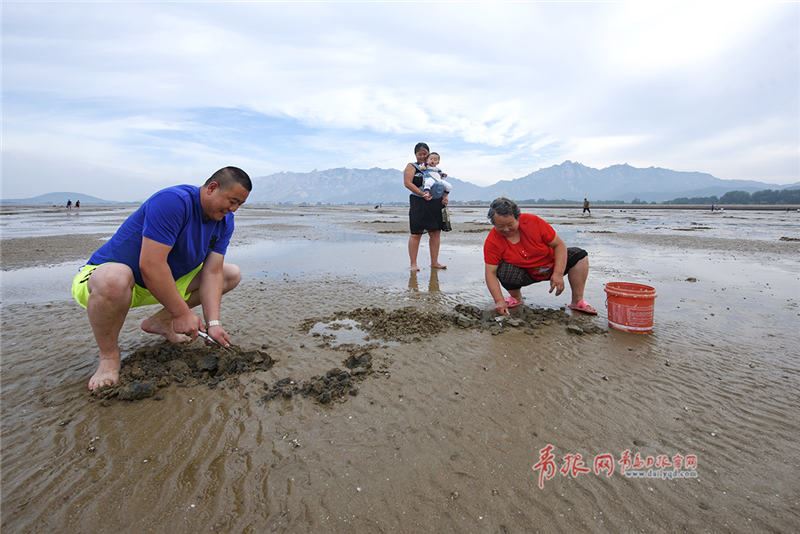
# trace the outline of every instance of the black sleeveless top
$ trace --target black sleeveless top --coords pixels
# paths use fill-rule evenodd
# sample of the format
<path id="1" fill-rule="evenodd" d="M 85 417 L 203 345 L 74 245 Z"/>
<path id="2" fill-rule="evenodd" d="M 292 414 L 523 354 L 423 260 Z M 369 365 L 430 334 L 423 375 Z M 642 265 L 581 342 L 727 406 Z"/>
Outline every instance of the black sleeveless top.
<path id="1" fill-rule="evenodd" d="M 415 163 L 409 163 L 414 167 L 416 171 L 412 180 L 413 185 L 417 186 L 420 189 L 423 185 L 424 181 L 423 172 L 419 169 L 419 164 Z"/>

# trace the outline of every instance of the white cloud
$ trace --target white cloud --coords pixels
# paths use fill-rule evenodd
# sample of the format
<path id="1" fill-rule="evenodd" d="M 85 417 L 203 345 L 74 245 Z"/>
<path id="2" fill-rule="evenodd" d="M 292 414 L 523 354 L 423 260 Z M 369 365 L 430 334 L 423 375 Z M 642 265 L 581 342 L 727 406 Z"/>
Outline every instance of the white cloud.
<path id="1" fill-rule="evenodd" d="M 775 6 L 754 2 L 729 2 L 703 0 L 692 2 L 630 2 L 621 4 L 619 9 L 607 22 L 604 38 L 608 42 L 604 55 L 616 70 L 624 70 L 635 76 L 647 75 L 688 65 L 703 64 L 717 56 L 723 54 L 744 36 L 749 35 L 775 13 Z"/>
<path id="2" fill-rule="evenodd" d="M 411 150 L 403 140 L 416 136 L 446 147 L 452 175 L 484 184 L 493 177 L 514 178 L 567 158 L 596 166 L 623 162 L 703 170 L 725 178 L 756 178 L 786 182 L 798 180 L 798 98 L 800 43 L 800 6 L 780 4 L 680 2 L 633 4 L 431 4 L 421 13 L 414 5 L 362 4 L 355 12 L 324 4 L 91 4 L 5 5 L 3 26 L 4 168 L 11 158 L 16 173 L 57 181 L 57 173 L 38 170 L 29 155 L 44 150 L 42 157 L 76 169 L 98 165 L 122 177 L 175 175 L 188 168 L 194 171 L 222 159 L 244 161 L 258 173 L 342 166 L 402 166 Z M 303 132 L 292 133 L 296 146 L 278 147 L 249 138 L 250 133 L 234 120 L 223 126 L 196 117 L 205 110 L 248 110 L 302 125 Z M 778 108 L 786 115 L 781 127 L 768 125 Z M 276 130 L 276 140 L 288 134 Z"/>

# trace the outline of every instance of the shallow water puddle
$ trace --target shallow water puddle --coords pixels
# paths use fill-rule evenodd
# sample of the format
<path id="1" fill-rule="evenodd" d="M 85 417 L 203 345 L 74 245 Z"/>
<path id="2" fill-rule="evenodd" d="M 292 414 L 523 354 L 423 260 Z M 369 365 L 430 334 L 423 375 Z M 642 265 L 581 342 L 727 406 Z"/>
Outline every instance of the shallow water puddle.
<path id="1" fill-rule="evenodd" d="M 362 329 L 360 324 L 354 320 L 350 319 L 338 319 L 327 322 L 316 322 L 308 332 L 313 336 L 321 336 L 332 347 L 338 347 L 344 345 L 366 345 L 370 343 L 370 337 L 369 333 Z"/>

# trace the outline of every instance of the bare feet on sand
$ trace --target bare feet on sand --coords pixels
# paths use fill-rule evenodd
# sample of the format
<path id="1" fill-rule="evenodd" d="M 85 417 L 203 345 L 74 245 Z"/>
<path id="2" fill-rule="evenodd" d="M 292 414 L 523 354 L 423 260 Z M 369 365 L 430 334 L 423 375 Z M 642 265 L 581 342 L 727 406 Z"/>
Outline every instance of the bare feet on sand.
<path id="1" fill-rule="evenodd" d="M 94 391 L 100 388 L 117 384 L 119 380 L 120 359 L 118 355 L 114 357 L 107 358 L 101 357 L 97 370 L 90 379 L 88 385 L 89 390 Z"/>
<path id="2" fill-rule="evenodd" d="M 412 271 L 416 272 L 420 271 L 420 269 L 416 264 L 412 264 L 410 267 L 410 271 Z"/>
<path id="3" fill-rule="evenodd" d="M 172 321 L 168 318 L 161 318 L 156 315 L 143 320 L 141 324 L 141 329 L 148 333 L 161 335 L 171 343 L 185 343 L 191 341 L 190 337 L 183 334 L 179 334 L 174 331 L 172 327 Z"/>
<path id="4" fill-rule="evenodd" d="M 447 269 L 447 267 L 445 264 L 437 263 L 431 265 L 431 268 L 438 269 Z"/>

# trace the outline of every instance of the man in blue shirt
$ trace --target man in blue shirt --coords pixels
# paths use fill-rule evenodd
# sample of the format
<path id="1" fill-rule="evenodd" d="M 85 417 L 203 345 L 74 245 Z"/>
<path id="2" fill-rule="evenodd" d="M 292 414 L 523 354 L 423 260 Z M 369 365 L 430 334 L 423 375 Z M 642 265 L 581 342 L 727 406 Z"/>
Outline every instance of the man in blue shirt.
<path id="1" fill-rule="evenodd" d="M 183 342 L 196 338 L 198 330 L 206 330 L 209 336 L 225 346 L 230 345 L 230 338 L 220 322 L 221 296 L 237 286 L 241 278 L 239 267 L 225 262 L 224 258 L 234 227 L 234 212 L 245 202 L 252 188 L 251 180 L 245 172 L 235 167 L 226 167 L 214 173 L 202 187 L 187 185 L 174 186 L 157 192 L 142 204 L 120 227 L 111 239 L 97 250 L 73 280 L 72 293 L 76 301 L 87 310 L 91 326 L 100 351 L 99 366 L 87 385 L 91 390 L 118 383 L 120 364 L 119 333 L 130 308 L 150 304 L 162 304 L 162 309 L 142 322 L 141 327 L 145 332 L 161 335 L 171 342 Z M 191 309 L 202 303 L 205 323 Z"/>

